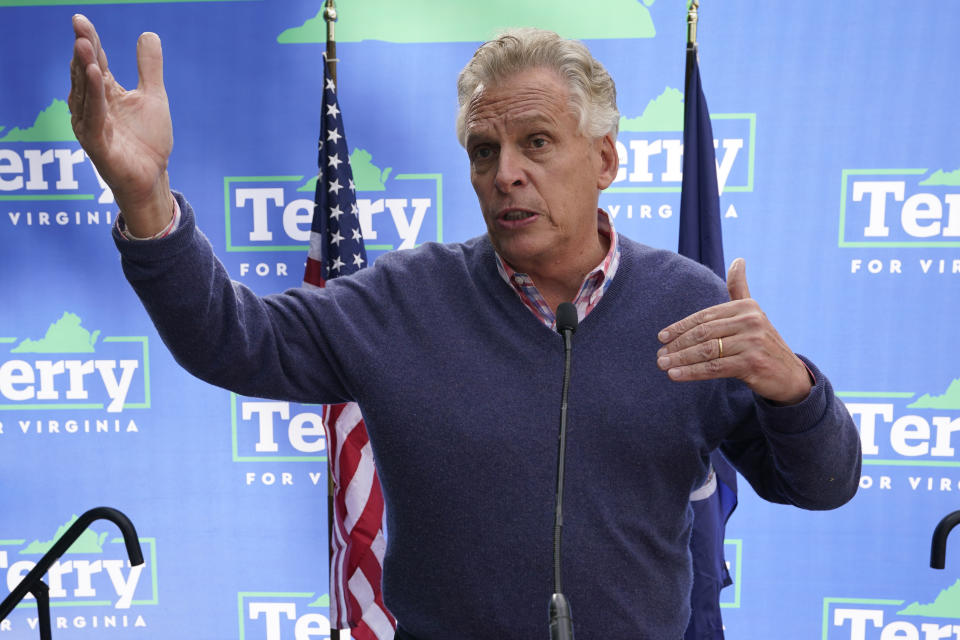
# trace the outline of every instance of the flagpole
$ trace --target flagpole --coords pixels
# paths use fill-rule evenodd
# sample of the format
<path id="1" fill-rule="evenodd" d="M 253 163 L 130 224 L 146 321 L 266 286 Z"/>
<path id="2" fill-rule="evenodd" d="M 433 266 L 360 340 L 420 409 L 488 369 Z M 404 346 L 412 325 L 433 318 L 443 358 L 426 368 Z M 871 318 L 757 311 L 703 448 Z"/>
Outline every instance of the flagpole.
<path id="1" fill-rule="evenodd" d="M 334 0 L 325 0 L 323 15 L 326 22 L 326 50 L 325 63 L 327 64 L 329 76 L 336 86 L 337 80 L 337 65 L 335 31 L 335 23 L 338 17 Z M 334 556 L 332 541 L 334 533 L 335 488 L 334 484 L 333 467 L 334 459 L 330 457 L 328 463 L 327 523 L 328 543 L 328 568 L 332 568 Z M 337 619 L 337 602 L 331 593 L 328 615 L 331 622 L 331 640 L 348 640 L 350 636 L 349 629 L 344 630 L 332 625 Z"/>
<path id="2" fill-rule="evenodd" d="M 335 23 L 338 18 L 334 0 L 326 0 L 323 14 L 325 19 L 327 28 L 326 49 L 326 59 L 329 70 L 329 75 L 335 84 L 337 81 L 337 65 L 335 31 Z"/>
<path id="3" fill-rule="evenodd" d="M 701 263 L 722 279 L 725 273 L 722 243 L 719 196 L 712 128 L 700 80 L 697 35 L 699 0 L 691 0 L 688 6 L 686 69 L 684 96 L 683 175 L 679 221 L 678 253 Z M 729 573 L 725 567 L 724 548 L 726 523 L 737 505 L 737 477 L 735 471 L 718 450 L 710 454 L 711 475 L 715 480 L 713 492 L 691 500 L 694 516 L 690 545 L 694 575 L 691 602 L 692 614 L 683 638 L 720 640 L 724 638 L 719 591 L 730 584 Z"/>

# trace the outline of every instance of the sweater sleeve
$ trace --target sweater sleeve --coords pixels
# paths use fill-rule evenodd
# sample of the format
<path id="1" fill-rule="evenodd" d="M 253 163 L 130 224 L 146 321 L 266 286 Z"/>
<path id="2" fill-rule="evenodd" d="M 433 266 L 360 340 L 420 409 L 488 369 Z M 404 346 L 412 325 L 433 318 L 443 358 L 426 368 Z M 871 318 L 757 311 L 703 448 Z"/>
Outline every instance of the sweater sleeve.
<path id="1" fill-rule="evenodd" d="M 817 381 L 807 398 L 793 406 L 776 406 L 754 394 L 753 411 L 734 430 L 721 445 L 722 452 L 747 479 L 758 494 L 766 500 L 817 510 L 837 508 L 851 499 L 858 489 L 861 467 L 860 436 L 847 409 L 834 394 L 830 381 L 808 360 L 800 356 Z"/>
<path id="2" fill-rule="evenodd" d="M 179 227 L 165 238 L 141 242 L 126 241 L 114 228 L 114 239 L 121 254 L 123 270 L 162 338 L 178 363 L 198 378 L 241 394 L 300 402 L 341 402 L 354 399 L 348 369 L 342 363 L 342 348 L 352 348 L 351 361 L 363 360 L 362 330 L 349 320 L 363 311 L 343 307 L 349 296 L 334 296 L 329 289 L 317 290 L 293 289 L 283 294 L 260 297 L 241 284 L 232 281 L 204 235 L 197 229 L 192 208 L 180 194 L 175 194 L 182 216 Z M 363 304 L 363 294 L 352 296 L 353 302 Z"/>

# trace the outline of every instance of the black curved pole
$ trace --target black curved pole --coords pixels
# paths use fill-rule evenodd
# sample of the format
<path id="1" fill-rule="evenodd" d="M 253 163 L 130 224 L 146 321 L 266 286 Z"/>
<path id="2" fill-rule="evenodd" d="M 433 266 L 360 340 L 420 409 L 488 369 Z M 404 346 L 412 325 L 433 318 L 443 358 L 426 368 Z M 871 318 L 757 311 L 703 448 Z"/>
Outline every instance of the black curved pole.
<path id="1" fill-rule="evenodd" d="M 121 531 L 131 566 L 143 564 L 144 560 L 135 528 L 127 516 L 115 509 L 108 507 L 97 507 L 82 514 L 54 544 L 35 566 L 0 604 L 0 621 L 5 619 L 28 593 L 32 593 L 37 600 L 41 640 L 50 640 L 50 626 L 48 588 L 42 579 L 50 568 L 69 548 L 94 521 L 102 519 L 109 520 L 115 523 Z"/>
<path id="2" fill-rule="evenodd" d="M 932 538 L 930 567 L 937 569 L 944 569 L 945 565 L 946 548 L 947 538 L 951 530 L 960 523 L 960 510 L 951 513 L 946 516 L 940 521 L 936 527 Z"/>
<path id="3" fill-rule="evenodd" d="M 49 588 L 44 582 L 40 581 L 35 583 L 30 587 L 30 591 L 36 599 L 38 611 L 38 624 L 41 640 L 52 640 L 51 631 L 49 607 Z"/>

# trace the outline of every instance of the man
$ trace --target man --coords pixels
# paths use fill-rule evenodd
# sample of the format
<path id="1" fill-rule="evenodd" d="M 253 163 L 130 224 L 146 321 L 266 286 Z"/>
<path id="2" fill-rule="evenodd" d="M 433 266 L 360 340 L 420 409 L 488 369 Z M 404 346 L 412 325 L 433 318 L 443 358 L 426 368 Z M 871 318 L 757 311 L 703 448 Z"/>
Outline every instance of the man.
<path id="1" fill-rule="evenodd" d="M 749 295 L 742 259 L 732 265 L 727 286 L 698 264 L 618 236 L 597 199 L 617 174 L 615 89 L 611 78 L 582 45 L 538 30 L 515 30 L 481 47 L 460 76 L 458 134 L 470 157 L 471 177 L 489 233 L 462 244 L 432 244 L 380 257 L 374 266 L 315 291 L 294 290 L 262 299 L 230 279 L 200 231 L 186 199 L 171 195 L 165 166 L 173 144 L 158 37 L 145 33 L 138 42 L 139 89 L 127 93 L 113 80 L 92 24 L 77 16 L 70 102 L 77 137 L 111 187 L 123 216 L 115 233 L 125 272 L 179 363 L 197 376 L 240 393 L 301 402 L 358 402 L 364 413 L 386 498 L 389 538 L 384 564 L 384 598 L 399 622 L 398 638 L 536 638 L 547 634 L 546 608 L 552 589 L 551 536 L 562 340 L 551 328 L 557 303 L 573 300 L 582 321 L 575 338 L 569 421 L 563 571 L 580 638 L 679 639 L 689 618 L 691 495 L 707 478 L 709 453 L 719 446 L 764 498 L 815 510 L 840 506 L 857 491 L 860 438 L 822 372 L 793 354 Z"/>

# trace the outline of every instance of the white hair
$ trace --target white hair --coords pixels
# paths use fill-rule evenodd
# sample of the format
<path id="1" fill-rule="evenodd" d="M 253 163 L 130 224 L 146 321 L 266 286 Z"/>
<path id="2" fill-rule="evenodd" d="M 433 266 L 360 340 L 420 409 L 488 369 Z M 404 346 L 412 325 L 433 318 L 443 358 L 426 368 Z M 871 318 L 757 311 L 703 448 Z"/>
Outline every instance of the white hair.
<path id="1" fill-rule="evenodd" d="M 458 76 L 458 97 L 459 107 L 456 121 L 457 135 L 461 145 L 465 146 L 467 113 L 470 102 L 474 95 L 485 86 L 494 86 L 513 74 L 533 68 L 553 69 L 565 83 L 570 94 L 571 106 L 578 121 L 579 131 L 590 138 L 612 134 L 615 139 L 618 130 L 620 115 L 616 105 L 616 90 L 613 80 L 601 63 L 594 59 L 585 45 L 578 41 L 564 39 L 554 32 L 532 28 L 514 28 L 506 31 L 497 38 L 481 45 Z"/>

